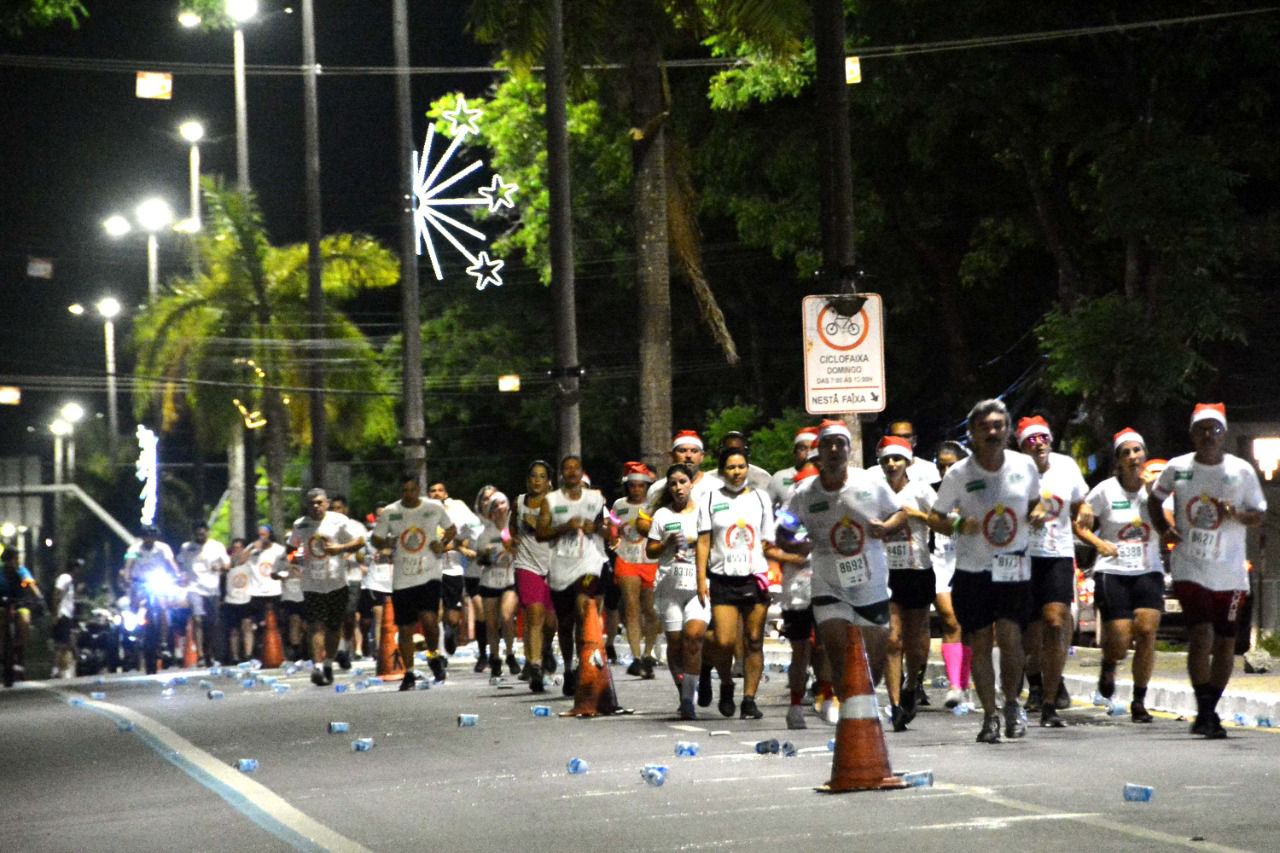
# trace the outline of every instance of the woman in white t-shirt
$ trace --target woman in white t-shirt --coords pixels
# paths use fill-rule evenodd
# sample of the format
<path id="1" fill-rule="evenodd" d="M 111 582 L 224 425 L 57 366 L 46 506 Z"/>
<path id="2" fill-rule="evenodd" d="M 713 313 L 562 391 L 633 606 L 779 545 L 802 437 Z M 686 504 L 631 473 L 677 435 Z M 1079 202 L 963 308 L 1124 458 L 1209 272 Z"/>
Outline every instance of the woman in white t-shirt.
<path id="1" fill-rule="evenodd" d="M 710 603 L 715 624 L 713 650 L 721 681 L 719 711 L 728 718 L 735 710 L 732 662 L 739 634 L 743 635 L 745 649 L 744 666 L 744 688 L 740 712 L 742 719 L 758 719 L 763 716 L 754 700 L 763 670 L 763 632 L 769 598 L 767 574 L 767 559 L 787 560 L 786 554 L 775 546 L 774 515 L 769 494 L 747 486 L 749 463 L 745 450 L 730 447 L 719 454 L 719 475 L 723 485 L 707 493 L 705 502 L 698 505 L 698 538 L 696 554 L 698 600 L 702 603 Z"/>
<path id="2" fill-rule="evenodd" d="M 695 547 L 699 537 L 697 523 L 697 506 L 691 496 L 693 481 L 692 471 L 684 464 L 678 463 L 669 467 L 666 473 L 666 483 L 652 513 L 651 521 L 641 522 L 646 531 L 646 555 L 659 561 L 655 587 L 658 615 L 667 636 L 668 665 L 679 692 L 679 716 L 685 720 L 696 720 L 695 699 L 702 662 L 703 643 L 710 618 L 710 607 L 697 595 L 697 575 Z"/>
<path id="3" fill-rule="evenodd" d="M 934 530 L 933 535 L 932 562 L 935 578 L 935 593 L 933 603 L 941 623 L 941 652 L 948 681 L 950 686 L 945 698 L 945 707 L 951 710 L 967 700 L 970 684 L 971 648 L 963 643 L 963 633 L 952 604 L 951 585 L 955 570 L 956 559 L 954 538 Z M 940 445 L 935 456 L 935 463 L 942 477 L 955 464 L 969 455 L 961 443 L 948 440 Z"/>
<path id="4" fill-rule="evenodd" d="M 532 693 L 541 693 L 545 690 L 543 676 L 556 671 L 556 659 L 551 649 L 552 637 L 556 634 L 557 624 L 548 579 L 551 557 L 551 543 L 537 541 L 536 533 L 542 505 L 553 484 L 552 469 L 546 461 L 538 460 L 529 465 L 526 477 L 526 492 L 517 497 L 509 524 L 510 537 L 515 548 L 514 571 L 518 600 L 524 612 L 525 633 L 523 646 L 526 660 L 521 679 L 529 681 Z"/>
<path id="5" fill-rule="evenodd" d="M 508 529 L 511 513 L 511 506 L 505 494 L 494 490 L 479 508 L 484 529 L 476 543 L 477 561 L 481 569 L 478 591 L 484 610 L 484 623 L 488 628 L 488 663 L 493 679 L 503 676 L 503 659 L 500 654 L 500 645 L 505 640 L 506 650 L 505 662 L 512 675 L 519 675 L 520 669 L 514 651 L 515 614 L 518 604 L 515 585 L 514 566 L 515 548 Z M 486 650 L 482 648 L 480 654 L 483 660 Z"/>

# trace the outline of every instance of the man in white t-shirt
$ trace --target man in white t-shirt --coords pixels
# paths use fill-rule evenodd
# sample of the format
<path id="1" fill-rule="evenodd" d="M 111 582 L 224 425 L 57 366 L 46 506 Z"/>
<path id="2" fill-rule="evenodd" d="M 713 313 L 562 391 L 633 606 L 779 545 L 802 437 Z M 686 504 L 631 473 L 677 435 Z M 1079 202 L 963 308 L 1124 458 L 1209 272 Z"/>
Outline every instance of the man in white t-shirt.
<path id="1" fill-rule="evenodd" d="M 1027 728 L 1018 697 L 1023 676 L 1022 631 L 1029 622 L 1031 605 L 1030 565 L 1027 554 L 1031 530 L 1044 523 L 1044 511 L 1040 504 L 1040 474 L 1030 457 L 1009 450 L 1010 416 L 1002 400 L 991 399 L 978 402 L 966 417 L 973 455 L 951 466 L 939 486 L 937 499 L 928 516 L 933 531 L 952 536 L 956 549 L 956 569 L 952 582 L 952 602 L 967 643 L 972 647 L 972 677 L 985 714 L 977 741 L 994 744 L 1001 741 L 1000 711 L 996 705 L 993 648 L 999 643 L 1005 738 L 1024 737 Z"/>
<path id="2" fill-rule="evenodd" d="M 1165 541 L 1175 544 L 1169 563 L 1175 592 L 1182 607 L 1188 634 L 1188 672 L 1199 710 L 1190 732 L 1214 739 L 1227 737 L 1215 708 L 1233 672 L 1235 640 L 1239 618 L 1247 605 L 1249 582 L 1246 567 L 1246 528 L 1261 526 L 1268 507 L 1255 469 L 1246 461 L 1225 451 L 1227 428 L 1225 405 L 1217 403 L 1195 405 L 1189 429 L 1194 452 L 1171 459 L 1152 489 L 1147 503 L 1151 520 Z M 1161 504 L 1172 495 L 1174 503 L 1174 527 L 1168 526 Z"/>
<path id="3" fill-rule="evenodd" d="M 705 455 L 705 446 L 699 434 L 692 430 L 682 430 L 677 432 L 673 438 L 671 457 L 672 464 L 684 464 L 695 473 L 690 499 L 696 502 L 722 486 L 723 482 L 715 472 L 701 470 Z M 666 477 L 657 480 L 649 487 L 646 496 L 650 503 L 656 501 L 666 486 Z"/>
<path id="4" fill-rule="evenodd" d="M 1053 437 L 1046 419 L 1038 416 L 1020 418 L 1017 428 L 1017 442 L 1020 450 L 1034 461 L 1040 475 L 1040 500 L 1046 514 L 1044 525 L 1030 531 L 1028 554 L 1031 559 L 1032 621 L 1024 632 L 1023 643 L 1026 656 L 1026 676 L 1029 686 L 1026 710 L 1030 713 L 1041 710 L 1041 727 L 1060 728 L 1066 725 L 1056 712 L 1071 705 L 1061 678 L 1071 634 L 1071 606 L 1074 600 L 1075 572 L 1073 523 L 1090 528 L 1093 514 L 1086 501 L 1088 489 L 1076 463 L 1071 457 L 1050 451 Z"/>
<path id="5" fill-rule="evenodd" d="M 53 585 L 53 614 L 56 621 L 52 630 L 52 638 L 54 642 L 54 663 L 51 678 L 73 678 L 76 674 L 75 637 L 75 614 L 76 602 L 75 575 L 83 569 L 84 561 L 79 558 L 67 562 L 64 572 L 58 575 Z"/>
<path id="6" fill-rule="evenodd" d="M 221 617 L 220 592 L 222 576 L 230 566 L 230 560 L 224 544 L 210 538 L 208 525 L 199 521 L 193 525 L 193 539 L 183 543 L 177 555 L 179 568 L 195 583 L 190 595 L 191 609 L 197 655 L 206 666 L 214 661 L 226 659 L 226 639 Z"/>
<path id="7" fill-rule="evenodd" d="M 771 477 L 767 488 L 775 507 L 784 507 L 794 492 L 797 473 L 804 468 L 816 473 L 816 465 L 810 463 L 810 455 L 816 455 L 817 427 L 804 427 L 795 434 L 793 445 L 793 465 L 775 472 Z"/>
<path id="8" fill-rule="evenodd" d="M 457 533 L 447 544 L 442 559 L 441 597 L 445 614 L 444 633 L 444 648 L 446 655 L 452 655 L 459 645 L 465 645 L 471 641 L 464 616 L 469 600 L 466 589 L 466 570 L 471 560 L 475 559 L 474 543 L 483 530 L 483 524 L 465 502 L 450 497 L 445 482 L 437 481 L 429 485 L 428 498 L 438 502 L 443 506 Z"/>
<path id="9" fill-rule="evenodd" d="M 304 615 L 309 627 L 313 660 L 323 662 L 323 667 L 312 672 L 312 682 L 318 686 L 333 684 L 332 662 L 337 652 L 342 621 L 345 614 L 348 592 L 344 555 L 359 552 L 364 546 L 363 527 L 353 525 L 345 515 L 330 511 L 327 494 L 323 488 L 312 488 L 305 495 L 306 514 L 295 520 L 286 541 L 290 553 L 301 549 L 302 582 Z"/>

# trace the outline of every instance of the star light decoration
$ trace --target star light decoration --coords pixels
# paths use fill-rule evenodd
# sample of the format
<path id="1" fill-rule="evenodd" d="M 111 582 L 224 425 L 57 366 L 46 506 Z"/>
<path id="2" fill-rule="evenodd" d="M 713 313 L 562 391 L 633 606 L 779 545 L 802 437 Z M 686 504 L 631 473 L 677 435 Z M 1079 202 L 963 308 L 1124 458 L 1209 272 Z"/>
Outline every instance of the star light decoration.
<path id="1" fill-rule="evenodd" d="M 438 281 L 443 277 L 432 233 L 443 236 L 470 264 L 465 271 L 475 279 L 476 288 L 483 291 L 487 285 L 501 286 L 503 282 L 500 273 L 505 264 L 503 260 L 492 257 L 483 249 L 473 253 L 460 239 L 463 234 L 480 241 L 488 240 L 483 232 L 445 213 L 443 207 L 485 207 L 491 214 L 504 207 L 514 209 L 513 195 L 519 190 L 517 185 L 494 173 L 488 185 L 480 187 L 473 196 L 442 197 L 442 193 L 483 167 L 483 160 L 476 160 L 445 176 L 452 159 L 469 134 L 478 134 L 482 110 L 468 107 L 464 97 L 458 95 L 455 107 L 442 113 L 450 128 L 451 142 L 441 157 L 432 164 L 432 149 L 435 139 L 434 125 L 429 126 L 421 155 L 415 151 L 412 155 L 413 187 L 413 207 L 417 253 L 421 256 L 424 246 Z"/>

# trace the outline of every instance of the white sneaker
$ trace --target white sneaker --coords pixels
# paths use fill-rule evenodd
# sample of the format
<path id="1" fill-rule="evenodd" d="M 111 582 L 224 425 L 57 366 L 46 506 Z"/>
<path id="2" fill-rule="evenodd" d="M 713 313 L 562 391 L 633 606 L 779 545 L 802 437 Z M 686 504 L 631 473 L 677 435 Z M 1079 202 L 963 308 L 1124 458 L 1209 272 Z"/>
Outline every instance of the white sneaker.
<path id="1" fill-rule="evenodd" d="M 839 712 L 840 704 L 839 700 L 833 696 L 828 699 L 822 710 L 821 716 L 824 722 L 830 725 L 836 725 L 839 721 L 840 716 Z"/>
<path id="2" fill-rule="evenodd" d="M 786 717 L 787 728 L 792 730 L 801 729 L 807 729 L 807 725 L 804 715 L 804 705 L 791 705 L 788 710 Z"/>
<path id="3" fill-rule="evenodd" d="M 953 709 L 965 700 L 965 692 L 953 687 L 947 691 L 944 703 L 945 708 L 949 709 Z"/>

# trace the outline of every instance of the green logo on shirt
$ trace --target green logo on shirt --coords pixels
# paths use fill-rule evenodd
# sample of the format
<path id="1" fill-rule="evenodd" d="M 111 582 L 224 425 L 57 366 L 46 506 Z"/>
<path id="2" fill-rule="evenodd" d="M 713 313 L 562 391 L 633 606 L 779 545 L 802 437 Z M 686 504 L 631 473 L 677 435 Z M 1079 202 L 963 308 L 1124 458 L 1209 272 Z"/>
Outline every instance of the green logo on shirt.
<path id="1" fill-rule="evenodd" d="M 681 522 L 671 522 L 664 525 L 664 530 L 669 531 L 676 531 L 681 530 L 682 526 Z"/>
<path id="2" fill-rule="evenodd" d="M 569 511 L 569 507 L 565 506 L 556 506 L 553 510 L 554 513 L 566 513 Z"/>
<path id="3" fill-rule="evenodd" d="M 975 492 L 985 490 L 986 484 L 984 480 L 975 480 L 968 482 L 965 486 L 966 492 Z"/>
<path id="4" fill-rule="evenodd" d="M 1193 472 L 1189 470 L 1184 471 L 1175 471 L 1174 477 L 1175 481 L 1191 480 L 1193 477 Z"/>
<path id="5" fill-rule="evenodd" d="M 1111 501 L 1111 508 L 1114 510 L 1124 510 L 1132 508 L 1131 501 L 1126 499 L 1121 501 Z"/>
<path id="6" fill-rule="evenodd" d="M 722 503 L 720 504 L 716 504 L 712 506 L 711 510 L 712 514 L 730 509 L 730 505 L 727 503 Z"/>
<path id="7" fill-rule="evenodd" d="M 400 513 L 393 513 L 388 516 L 390 521 L 397 521 L 402 520 L 404 514 Z"/>
<path id="8" fill-rule="evenodd" d="M 823 512 L 829 510 L 829 504 L 825 501 L 820 501 L 820 502 L 813 504 L 808 507 L 808 512 Z"/>
<path id="9" fill-rule="evenodd" d="M 616 510 L 616 515 L 620 517 L 624 516 L 629 514 L 630 510 L 626 508 Z"/>

